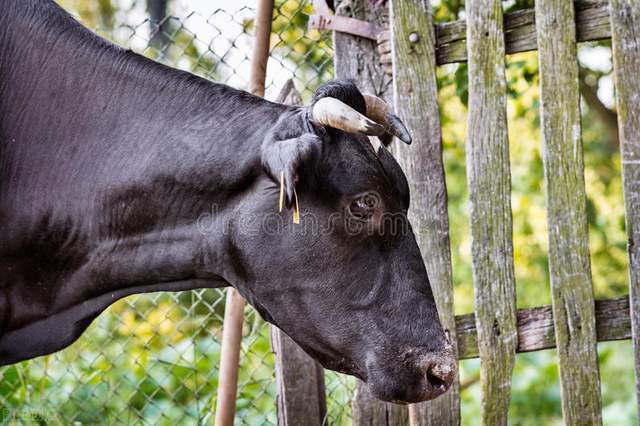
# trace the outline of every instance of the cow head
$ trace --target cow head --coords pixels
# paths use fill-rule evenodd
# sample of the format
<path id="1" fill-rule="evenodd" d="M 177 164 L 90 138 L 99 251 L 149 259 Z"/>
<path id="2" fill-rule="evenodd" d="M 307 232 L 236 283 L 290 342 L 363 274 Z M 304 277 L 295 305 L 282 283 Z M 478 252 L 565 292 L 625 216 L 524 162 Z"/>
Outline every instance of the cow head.
<path id="1" fill-rule="evenodd" d="M 423 261 L 406 214 L 409 207 L 409 189 L 403 172 L 385 146 L 393 134 L 409 144 L 411 138 L 401 121 L 389 112 L 385 103 L 375 97 L 363 96 L 352 83 L 336 81 L 323 86 L 316 92 L 311 106 L 291 109 L 283 115 L 262 144 L 262 163 L 265 173 L 247 196 L 236 206 L 228 237 L 237 282 L 233 283 L 265 318 L 279 327 L 325 367 L 356 376 L 367 382 L 374 395 L 383 400 L 398 402 L 415 402 L 431 399 L 445 392 L 454 380 L 457 364 L 441 325 Z M 383 143 L 375 147 L 369 140 L 369 135 L 377 135 Z M 294 216 L 298 207 L 300 212 L 299 224 Z"/>

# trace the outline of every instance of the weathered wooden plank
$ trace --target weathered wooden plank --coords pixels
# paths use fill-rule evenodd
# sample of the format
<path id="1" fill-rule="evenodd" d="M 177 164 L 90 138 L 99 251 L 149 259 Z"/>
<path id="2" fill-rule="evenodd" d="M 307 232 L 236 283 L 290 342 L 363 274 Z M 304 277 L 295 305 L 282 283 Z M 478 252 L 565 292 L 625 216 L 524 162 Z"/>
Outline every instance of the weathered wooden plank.
<path id="1" fill-rule="evenodd" d="M 608 2 L 599 0 L 583 0 L 575 2 L 576 12 L 577 40 L 583 42 L 611 38 Z M 535 18 L 534 10 L 530 9 L 505 14 L 504 18 L 505 48 L 507 54 L 535 50 L 537 49 Z M 463 62 L 467 60 L 466 36 L 466 24 L 464 20 L 436 25 L 436 52 L 438 65 L 457 62 Z"/>
<path id="2" fill-rule="evenodd" d="M 324 369 L 304 352 L 290 337 L 273 325 L 271 331 L 272 346 L 275 357 L 276 377 L 278 393 L 277 402 L 278 425 L 287 426 L 293 426 L 302 424 L 309 425 L 322 425 L 326 416 L 326 408 L 324 378 Z"/>
<path id="3" fill-rule="evenodd" d="M 470 219 L 472 242 L 472 262 L 475 293 L 476 325 L 478 332 L 478 345 L 481 362 L 482 412 L 482 423 L 486 425 L 506 425 L 510 398 L 511 378 L 517 345 L 515 281 L 512 238 L 511 191 L 506 109 L 505 54 L 501 0 L 468 0 L 466 4 L 469 77 L 469 118 L 466 155 L 470 202 Z"/>
<path id="4" fill-rule="evenodd" d="M 384 72 L 376 46 L 376 41 L 344 33 L 334 32 L 334 66 L 336 78 L 351 78 L 356 80 L 360 89 L 364 92 L 374 94 L 390 102 L 393 96 L 391 88 L 391 77 Z M 382 28 L 388 25 L 388 11 L 385 3 L 378 5 L 366 0 L 335 0 L 335 13 L 342 16 L 346 16 L 374 23 Z"/>
<path id="5" fill-rule="evenodd" d="M 362 385 L 357 387 L 356 393 L 352 402 L 353 409 L 352 416 L 352 425 L 379 426 L 404 426 L 409 424 L 409 418 L 406 406 L 382 402 L 374 397 L 369 391 L 368 387 L 361 382 Z"/>
<path id="6" fill-rule="evenodd" d="M 296 89 L 294 84 L 293 79 L 288 79 L 285 83 L 283 87 L 274 102 L 290 105 L 300 105 L 302 102 L 302 100 L 299 93 Z"/>
<path id="7" fill-rule="evenodd" d="M 355 79 L 361 91 L 379 96 L 388 102 L 392 101 L 391 77 L 385 73 L 374 41 L 344 33 L 334 32 L 334 67 L 336 77 Z M 353 425 L 400 425 L 405 424 L 408 415 L 406 406 L 401 406 L 376 400 L 369 392 L 366 384 L 357 380 L 357 396 L 352 402 L 354 416 Z M 372 2 L 368 0 L 334 0 L 336 14 L 372 22 L 383 28 L 388 22 L 388 9 L 385 2 Z"/>
<path id="8" fill-rule="evenodd" d="M 538 307 L 518 310 L 517 315 L 517 325 L 518 339 L 517 352 L 528 352 L 554 348 L 556 344 L 552 310 L 551 306 Z M 625 296 L 615 299 L 596 301 L 595 306 L 597 341 L 610 341 L 631 339 L 631 324 L 629 304 L 629 298 Z M 456 328 L 459 359 L 478 358 L 477 334 L 474 314 L 456 316 Z"/>
<path id="9" fill-rule="evenodd" d="M 441 321 L 445 330 L 449 332 L 452 342 L 456 343 L 448 216 L 447 193 L 442 154 L 441 128 L 437 92 L 434 33 L 432 24 L 431 7 L 428 0 L 390 0 L 391 20 L 394 101 L 396 111 L 411 132 L 413 139 L 412 146 L 398 146 L 396 152 L 397 158 L 401 159 L 410 187 L 412 204 L 409 215 L 427 270 Z M 448 393 L 432 401 L 409 406 L 411 425 L 456 425 L 460 423 L 459 389 L 457 380 Z"/>
<path id="10" fill-rule="evenodd" d="M 278 389 L 277 400 L 278 425 L 282 426 L 303 424 L 312 426 L 323 424 L 326 414 L 326 406 L 324 380 L 324 369 L 310 357 L 289 337 L 277 327 L 271 325 L 271 337 L 272 347 L 275 357 L 276 380 Z M 292 80 L 288 80 L 275 101 L 291 105 L 301 105 L 301 98 L 294 85 Z"/>
<path id="11" fill-rule="evenodd" d="M 626 227 L 628 235 L 629 281 L 632 325 L 635 351 L 636 393 L 638 404 L 638 409 L 640 413 L 640 246 L 638 242 L 640 238 L 640 78 L 640 31 L 640 2 L 632 0 L 611 0 L 611 15 L 612 41 L 621 154 L 622 160 L 626 221 Z"/>
<path id="12" fill-rule="evenodd" d="M 581 135 L 575 16 L 573 3 L 565 0 L 536 0 L 536 19 L 541 85 L 541 122 L 549 236 L 549 266 L 556 338 L 559 361 L 563 415 L 566 424 L 601 424 L 600 382 L 597 355 L 594 304 L 590 265 L 583 158 Z"/>

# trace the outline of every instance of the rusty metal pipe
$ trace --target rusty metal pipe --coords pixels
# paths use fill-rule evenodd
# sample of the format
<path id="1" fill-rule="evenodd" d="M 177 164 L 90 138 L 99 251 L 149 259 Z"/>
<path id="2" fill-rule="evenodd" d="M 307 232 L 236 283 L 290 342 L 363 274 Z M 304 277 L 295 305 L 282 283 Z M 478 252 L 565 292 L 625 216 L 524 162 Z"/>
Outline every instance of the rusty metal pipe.
<path id="1" fill-rule="evenodd" d="M 233 288 L 228 288 L 227 293 L 223 331 L 221 357 L 215 420 L 215 426 L 233 426 L 236 408 L 238 374 L 245 301 L 239 293 Z M 256 15 L 255 42 L 252 56 L 249 89 L 254 95 L 264 96 L 267 64 L 269 55 L 273 8 L 274 4 L 273 0 L 259 0 Z"/>

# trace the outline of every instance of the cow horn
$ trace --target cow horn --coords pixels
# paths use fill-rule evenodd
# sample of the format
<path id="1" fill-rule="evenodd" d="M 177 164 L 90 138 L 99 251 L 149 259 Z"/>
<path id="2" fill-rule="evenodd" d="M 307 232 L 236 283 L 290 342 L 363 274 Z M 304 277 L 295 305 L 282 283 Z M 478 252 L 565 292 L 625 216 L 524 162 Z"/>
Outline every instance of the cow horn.
<path id="1" fill-rule="evenodd" d="M 344 131 L 348 133 L 357 133 L 374 136 L 380 136 L 387 131 L 384 126 L 372 120 L 336 98 L 326 97 L 317 101 L 314 105 L 312 111 L 312 119 L 314 123 L 321 125 L 330 127 Z"/>
<path id="2" fill-rule="evenodd" d="M 388 103 L 373 95 L 363 94 L 366 105 L 366 114 L 368 118 L 384 126 L 386 132 L 397 137 L 407 144 L 410 144 L 412 140 L 410 133 L 399 118 L 391 112 Z"/>

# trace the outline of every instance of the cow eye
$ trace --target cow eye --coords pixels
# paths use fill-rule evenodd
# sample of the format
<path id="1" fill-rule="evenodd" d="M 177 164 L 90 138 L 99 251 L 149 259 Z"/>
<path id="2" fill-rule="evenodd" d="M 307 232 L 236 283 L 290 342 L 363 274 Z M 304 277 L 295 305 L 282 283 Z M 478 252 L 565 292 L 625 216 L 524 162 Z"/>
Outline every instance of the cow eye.
<path id="1" fill-rule="evenodd" d="M 368 220 L 372 218 L 379 203 L 379 198 L 377 194 L 371 193 L 368 193 L 361 195 L 351 201 L 348 207 L 349 212 L 351 216 L 357 219 L 362 220 Z"/>

